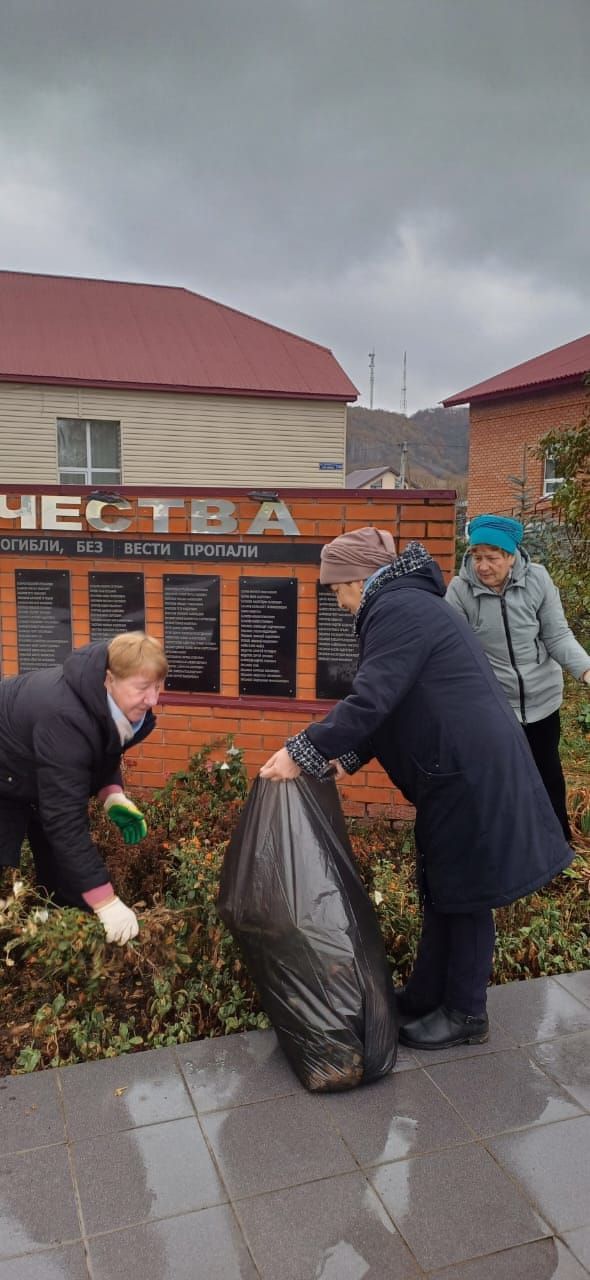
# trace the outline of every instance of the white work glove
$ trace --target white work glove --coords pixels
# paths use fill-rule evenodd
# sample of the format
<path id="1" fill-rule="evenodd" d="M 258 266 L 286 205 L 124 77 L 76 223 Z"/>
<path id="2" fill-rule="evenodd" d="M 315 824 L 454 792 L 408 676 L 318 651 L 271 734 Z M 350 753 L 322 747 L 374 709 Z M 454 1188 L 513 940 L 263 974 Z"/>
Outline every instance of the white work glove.
<path id="1" fill-rule="evenodd" d="M 588 669 L 588 670 L 584 672 L 582 677 L 582 681 L 590 685 L 590 669 Z"/>
<path id="2" fill-rule="evenodd" d="M 123 945 L 138 934 L 139 928 L 137 918 L 133 910 L 126 906 L 119 897 L 115 897 L 110 902 L 103 906 L 94 909 L 105 930 L 107 941 Z"/>

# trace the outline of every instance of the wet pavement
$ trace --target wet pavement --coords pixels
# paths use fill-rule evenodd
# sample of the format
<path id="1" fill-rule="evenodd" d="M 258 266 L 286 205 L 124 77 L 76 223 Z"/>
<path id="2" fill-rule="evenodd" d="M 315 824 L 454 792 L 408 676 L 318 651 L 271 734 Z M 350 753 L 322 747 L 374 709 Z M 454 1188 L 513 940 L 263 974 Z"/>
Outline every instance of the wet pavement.
<path id="1" fill-rule="evenodd" d="M 384 1081 L 343 1095 L 308 1095 L 291 1072 L 271 1032 L 253 1032 L 0 1081 L 0 1280 L 270 1280 L 583 1280 L 590 1275 L 590 970 L 490 989 L 491 1036 L 488 1044 L 429 1054 L 401 1050 L 396 1070 Z"/>

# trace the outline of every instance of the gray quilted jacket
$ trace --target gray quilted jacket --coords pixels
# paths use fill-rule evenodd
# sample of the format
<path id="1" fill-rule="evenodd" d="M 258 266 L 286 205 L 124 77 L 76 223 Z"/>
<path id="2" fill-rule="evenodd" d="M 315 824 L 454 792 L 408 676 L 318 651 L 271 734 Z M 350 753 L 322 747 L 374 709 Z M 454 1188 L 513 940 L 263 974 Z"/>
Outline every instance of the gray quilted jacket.
<path id="1" fill-rule="evenodd" d="M 525 550 L 519 550 L 511 574 L 501 594 L 483 585 L 477 577 L 470 554 L 465 556 L 458 576 L 453 578 L 446 592 L 447 601 L 464 614 L 484 648 L 492 667 L 516 714 L 522 723 L 533 723 L 546 717 L 560 707 L 563 694 L 563 667 L 579 680 L 590 667 L 590 656 L 576 640 L 567 623 L 558 591 L 545 567 L 531 561 Z"/>

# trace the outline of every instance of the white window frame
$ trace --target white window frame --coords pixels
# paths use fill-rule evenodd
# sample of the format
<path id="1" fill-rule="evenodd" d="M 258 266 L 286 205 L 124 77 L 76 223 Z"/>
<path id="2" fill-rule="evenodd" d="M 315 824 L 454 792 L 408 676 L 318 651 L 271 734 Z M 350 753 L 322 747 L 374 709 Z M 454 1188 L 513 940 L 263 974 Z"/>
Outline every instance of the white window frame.
<path id="1" fill-rule="evenodd" d="M 551 475 L 547 473 L 551 468 L 555 469 L 553 456 L 549 453 L 545 455 L 544 464 L 543 491 L 543 497 L 552 497 L 563 483 L 564 477 L 559 477 L 554 474 Z"/>
<path id="2" fill-rule="evenodd" d="M 69 418 L 57 418 L 57 445 L 58 483 L 90 486 L 97 485 L 105 488 L 109 485 L 120 485 L 122 481 L 121 454 L 120 420 Z M 92 467 L 91 442 L 91 428 L 104 422 L 116 427 L 118 434 L 118 446 L 119 464 L 118 468 L 98 467 Z M 85 427 L 86 459 L 86 466 L 61 466 L 59 460 L 59 423 L 74 423 Z M 92 471 L 100 471 L 104 477 L 99 482 L 92 479 Z M 67 476 L 75 476 L 74 480 L 69 480 Z M 80 480 L 80 475 L 84 475 L 84 480 Z M 110 479 L 103 479 L 106 474 Z"/>

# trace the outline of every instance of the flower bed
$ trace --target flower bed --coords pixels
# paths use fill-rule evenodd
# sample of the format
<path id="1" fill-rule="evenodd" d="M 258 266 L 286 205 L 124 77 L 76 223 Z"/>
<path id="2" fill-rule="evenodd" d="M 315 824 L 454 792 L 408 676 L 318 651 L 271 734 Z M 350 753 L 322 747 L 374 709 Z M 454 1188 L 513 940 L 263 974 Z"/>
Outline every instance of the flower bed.
<path id="1" fill-rule="evenodd" d="M 71 909 L 55 910 L 37 896 L 25 873 L 14 889 L 6 872 L 0 892 L 0 1073 L 24 1072 L 268 1025 L 234 942 L 218 918 L 215 905 L 223 853 L 248 787 L 239 751 L 219 744 L 194 756 L 186 773 L 175 775 L 146 808 L 150 835 L 138 846 L 126 846 L 98 809 L 94 815 L 94 832 L 120 896 L 136 908 L 141 921 L 139 939 L 123 948 L 107 945 L 96 917 Z M 588 919 L 590 875 L 590 789 L 575 783 L 576 857 L 573 866 L 548 889 L 497 913 L 496 982 L 579 969 L 588 964 Z M 420 910 L 413 879 L 414 851 L 412 829 L 382 821 L 368 825 L 350 823 L 351 837 L 361 874 L 376 907 L 396 983 L 408 975 L 420 927 Z"/>

